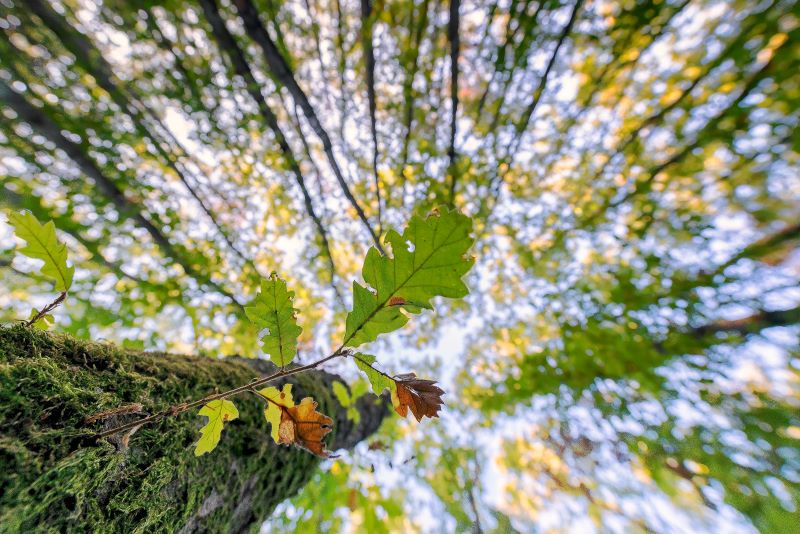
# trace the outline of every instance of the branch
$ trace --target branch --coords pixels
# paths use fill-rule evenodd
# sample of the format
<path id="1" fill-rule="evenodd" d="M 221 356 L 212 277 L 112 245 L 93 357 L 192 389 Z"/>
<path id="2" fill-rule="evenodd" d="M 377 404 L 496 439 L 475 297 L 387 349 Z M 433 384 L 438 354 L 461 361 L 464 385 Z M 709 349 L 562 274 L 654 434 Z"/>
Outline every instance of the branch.
<path id="1" fill-rule="evenodd" d="M 404 122 L 404 136 L 400 159 L 401 164 L 399 169 L 398 176 L 404 178 L 403 171 L 408 162 L 408 152 L 410 141 L 414 112 L 415 92 L 413 88 L 413 83 L 419 67 L 419 51 L 423 34 L 427 27 L 428 17 L 428 8 L 429 0 L 423 0 L 419 7 L 420 13 L 420 20 L 414 21 L 413 11 L 410 27 L 408 47 L 412 48 L 411 66 L 407 69 L 404 68 L 405 76 L 403 82 L 402 92 L 405 105 Z"/>
<path id="2" fill-rule="evenodd" d="M 544 252 L 551 250 L 560 245 L 564 240 L 569 232 L 578 227 L 585 228 L 593 223 L 611 209 L 618 207 L 639 195 L 650 190 L 655 177 L 674 165 L 679 163 L 696 149 L 709 143 L 715 137 L 709 132 L 715 132 L 719 123 L 728 116 L 728 114 L 739 109 L 739 104 L 746 99 L 762 80 L 768 76 L 774 65 L 773 61 L 777 54 L 773 54 L 769 61 L 750 77 L 738 96 L 720 112 L 706 122 L 704 126 L 693 136 L 693 140 L 674 153 L 671 157 L 648 170 L 642 179 L 637 179 L 633 189 L 615 201 L 610 197 L 605 199 L 594 211 L 582 219 L 572 228 L 558 230 L 551 243 Z"/>
<path id="3" fill-rule="evenodd" d="M 449 192 L 449 205 L 453 207 L 457 178 L 455 166 L 456 160 L 456 152 L 455 145 L 457 130 L 457 116 L 459 100 L 458 95 L 458 80 L 459 70 L 458 63 L 460 43 L 459 38 L 459 14 L 460 0 L 450 0 L 449 9 L 448 34 L 448 40 L 450 44 L 450 56 L 451 78 L 450 96 L 451 104 L 450 137 L 448 152 L 449 161 L 448 170 L 451 178 Z"/>
<path id="4" fill-rule="evenodd" d="M 330 102 L 331 106 L 335 101 L 332 97 L 329 88 L 328 77 L 326 74 L 328 70 L 327 66 L 324 61 L 320 36 L 321 34 L 321 28 L 319 22 L 319 16 L 316 11 L 316 3 L 313 8 L 310 0 L 302 0 L 311 21 L 311 32 L 314 38 L 320 72 L 320 77 L 323 85 L 322 90 L 326 102 Z"/>
<path id="5" fill-rule="evenodd" d="M 775 232 L 767 235 L 745 247 L 715 270 L 711 277 L 721 273 L 730 266 L 745 258 L 762 259 L 769 256 L 775 252 L 780 250 L 788 243 L 800 240 L 800 223 L 796 223 L 787 225 Z M 773 260 L 770 264 L 781 263 Z"/>
<path id="6" fill-rule="evenodd" d="M 378 236 L 370 224 L 363 210 L 356 200 L 345 180 L 334 154 L 331 140 L 318 118 L 306 95 L 298 84 L 288 64 L 277 48 L 261 22 L 254 5 L 250 0 L 234 0 L 235 6 L 249 36 L 261 47 L 268 66 L 273 76 L 288 89 L 293 98 L 303 111 L 312 128 L 320 139 L 329 163 L 345 196 L 370 234 L 377 249 L 383 254 L 385 253 Z"/>
<path id="7" fill-rule="evenodd" d="M 586 113 L 593 109 L 592 105 L 597 94 L 604 88 L 603 84 L 608 76 L 612 77 L 611 82 L 617 84 L 625 84 L 629 82 L 639 63 L 646 53 L 664 34 L 671 21 L 689 4 L 690 0 L 684 0 L 678 5 L 669 9 L 668 14 L 663 21 L 657 22 L 657 31 L 653 33 L 637 34 L 636 30 L 628 33 L 622 45 L 625 49 L 630 43 L 634 36 L 647 37 L 647 43 L 640 47 L 634 58 L 623 61 L 618 61 L 621 54 L 615 54 L 611 60 L 605 64 L 600 72 L 592 81 L 591 89 L 580 104 L 578 112 L 570 115 L 566 123 L 557 136 L 555 146 L 550 155 L 550 161 L 541 176 L 551 176 L 554 167 L 563 155 L 563 149 L 565 144 L 573 139 L 572 130 L 580 121 Z M 613 111 L 624 97 L 624 91 L 619 91 L 613 102 L 605 107 Z M 628 77 L 620 82 L 618 78 L 626 69 Z M 683 92 L 677 101 L 681 101 L 689 92 Z M 600 176 L 595 176 L 592 182 L 598 180 Z"/>
<path id="8" fill-rule="evenodd" d="M 146 230 L 166 255 L 182 267 L 188 275 L 210 286 L 233 301 L 237 306 L 242 307 L 231 293 L 209 278 L 195 269 L 190 263 L 185 261 L 163 233 L 149 220 L 143 215 L 138 205 L 127 198 L 117 185 L 103 174 L 92 159 L 84 153 L 82 146 L 66 138 L 58 127 L 41 111 L 11 89 L 4 80 L 0 80 L 0 101 L 5 101 L 18 114 L 19 118 L 52 142 L 77 164 L 83 173 L 94 181 L 96 186 L 116 207 L 121 215 L 132 220 L 136 224 Z"/>
<path id="9" fill-rule="evenodd" d="M 339 137 L 344 148 L 347 143 L 344 131 L 347 113 L 347 82 L 346 78 L 347 64 L 347 57 L 345 51 L 345 43 L 346 41 L 344 23 L 344 15 L 341 4 L 341 0 L 333 0 L 336 12 L 336 29 L 337 31 L 335 40 L 338 51 L 338 62 L 337 69 L 339 76 L 340 89 L 339 110 Z"/>
<path id="10" fill-rule="evenodd" d="M 65 300 L 67 296 L 67 292 L 65 291 L 60 293 L 58 297 L 52 302 L 47 305 L 33 317 L 24 324 L 29 327 L 51 312 L 61 304 Z"/>
<path id="11" fill-rule="evenodd" d="M 262 116 L 274 135 L 283 155 L 289 166 L 301 191 L 306 211 L 311 218 L 320 237 L 322 248 L 327 258 L 333 279 L 336 272 L 334 261 L 330 249 L 327 233 L 320 219 L 314 210 L 313 203 L 298 163 L 288 142 L 280 126 L 276 115 L 269 106 L 264 97 L 243 52 L 226 26 L 219 12 L 215 0 L 199 0 L 206 18 L 211 26 L 213 35 L 219 47 L 228 58 L 234 72 L 244 79 L 247 90 L 251 97 L 255 101 Z M 301 129 L 300 136 L 306 142 Z"/>
<path id="12" fill-rule="evenodd" d="M 591 179 L 591 183 L 599 181 L 610 163 L 619 155 L 623 155 L 625 151 L 633 142 L 637 140 L 643 131 L 662 122 L 666 115 L 678 107 L 698 86 L 712 71 L 724 62 L 735 48 L 740 46 L 747 39 L 749 31 L 755 27 L 760 21 L 753 21 L 732 40 L 721 53 L 705 66 L 702 70 L 680 94 L 677 98 L 658 111 L 645 118 L 634 130 L 630 131 L 614 150 L 613 154 L 608 157 Z"/>
<path id="13" fill-rule="evenodd" d="M 527 4 L 523 6 L 523 10 L 518 19 L 515 19 L 517 3 L 513 2 L 509 7 L 508 18 L 506 22 L 506 37 L 504 42 L 497 47 L 497 53 L 495 54 L 494 69 L 479 100 L 474 119 L 479 122 L 488 97 L 492 90 L 492 85 L 497 75 L 509 73 L 505 78 L 503 88 L 497 96 L 497 102 L 495 108 L 495 113 L 490 130 L 494 130 L 501 109 L 510 84 L 514 76 L 506 67 L 506 50 L 514 49 L 514 68 L 527 66 L 529 54 L 528 48 L 534 36 L 539 15 L 547 2 L 539 2 L 532 16 L 527 15 Z M 483 40 L 487 39 L 491 29 L 492 16 L 487 19 L 486 35 Z M 519 45 L 514 45 L 514 39 L 522 31 L 522 38 Z M 491 7 L 497 10 L 497 3 Z M 513 25 L 514 20 L 518 23 Z"/>
<path id="14" fill-rule="evenodd" d="M 98 440 L 118 433 L 133 429 L 152 422 L 171 416 L 176 416 L 188 410 L 215 400 L 228 398 L 245 392 L 249 392 L 262 385 L 276 379 L 296 374 L 313 369 L 328 361 L 338 357 L 348 357 L 351 351 L 340 348 L 331 354 L 307 365 L 291 368 L 282 368 L 277 372 L 255 379 L 247 384 L 216 394 L 210 395 L 188 403 L 181 403 L 173 405 L 155 414 L 101 432 L 96 435 Z"/>
<path id="15" fill-rule="evenodd" d="M 375 69 L 375 61 L 372 38 L 372 29 L 373 21 L 371 0 L 361 0 L 361 33 L 362 47 L 364 51 L 370 125 L 373 147 L 372 170 L 373 170 L 378 206 L 377 210 L 378 228 L 378 233 L 382 235 L 381 208 L 381 197 L 378 170 L 378 145 L 376 119 Z"/>
<path id="16" fill-rule="evenodd" d="M 773 311 L 763 310 L 749 316 L 743 318 L 732 320 L 721 320 L 690 329 L 690 333 L 699 337 L 720 333 L 736 333 L 744 336 L 745 335 L 758 332 L 769 327 L 784 326 L 788 326 L 800 323 L 800 305 L 793 308 Z"/>
<path id="17" fill-rule="evenodd" d="M 143 104 L 130 85 L 125 86 L 115 77 L 112 66 L 107 63 L 102 54 L 86 37 L 80 34 L 73 28 L 43 0 L 31 0 L 28 4 L 32 10 L 62 42 L 83 68 L 94 77 L 100 87 L 104 89 L 121 109 L 131 117 L 137 130 L 142 137 L 151 139 L 159 154 L 198 204 L 231 250 L 255 272 L 259 272 L 255 265 L 242 253 L 224 228 L 216 219 L 214 214 L 187 179 L 184 173 L 163 146 L 161 140 L 150 132 L 143 122 L 147 116 L 169 141 L 174 148 L 180 148 L 180 144 L 149 108 Z"/>
<path id="18" fill-rule="evenodd" d="M 535 31 L 539 25 L 539 17 L 547 2 L 540 2 L 532 16 L 525 15 L 526 26 L 519 29 L 523 30 L 523 37 L 519 46 L 514 47 L 515 55 L 514 68 L 519 68 L 526 69 L 530 56 L 529 49 L 535 35 Z M 496 61 L 496 71 L 501 72 L 505 74 L 505 81 L 494 106 L 495 110 L 489 127 L 489 131 L 495 131 L 498 126 L 502 109 L 510 87 L 514 78 L 513 72 L 509 72 L 499 60 L 506 56 L 502 48 L 498 52 L 498 61 Z M 486 98 L 486 94 L 492 90 L 488 84 L 482 99 Z M 481 119 L 478 113 L 476 120 Z M 521 15 L 520 20 L 524 20 Z M 509 38 L 513 38 L 513 34 Z"/>
<path id="19" fill-rule="evenodd" d="M 579 12 L 584 0 L 577 0 L 569 19 L 558 40 L 543 74 L 540 79 L 537 87 L 533 94 L 532 100 L 526 109 L 516 126 L 517 138 L 513 144 L 518 147 L 520 138 L 527 128 L 529 122 L 546 88 L 550 74 L 557 60 L 560 49 L 567 38 L 570 34 L 575 23 Z M 511 150 L 513 154 L 517 150 Z"/>
<path id="20" fill-rule="evenodd" d="M 531 118 L 546 88 L 550 74 L 557 60 L 559 51 L 566 39 L 570 34 L 584 0 L 577 0 L 570 17 L 562 31 L 545 69 L 533 94 L 532 100 L 523 113 L 520 119 L 515 125 L 515 134 L 510 142 L 500 163 L 495 166 L 495 170 L 489 181 L 489 194 L 481 204 L 485 205 L 488 200 L 493 200 L 496 206 L 500 188 L 506 177 L 511 171 L 521 140 Z M 499 116 L 500 109 L 498 106 L 491 129 L 494 130 Z M 536 18 L 542 5 L 541 3 L 534 16 Z M 495 146 L 499 137 L 495 136 Z M 500 172 L 501 167 L 506 170 Z"/>

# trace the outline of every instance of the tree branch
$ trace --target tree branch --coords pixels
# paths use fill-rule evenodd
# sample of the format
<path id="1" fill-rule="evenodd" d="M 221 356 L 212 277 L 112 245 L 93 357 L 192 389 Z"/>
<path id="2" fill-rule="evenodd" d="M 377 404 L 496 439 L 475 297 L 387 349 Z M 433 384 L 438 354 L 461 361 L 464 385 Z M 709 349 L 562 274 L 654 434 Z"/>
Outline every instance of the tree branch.
<path id="1" fill-rule="evenodd" d="M 460 48 L 459 33 L 460 13 L 459 15 L 460 0 L 450 0 L 449 9 L 448 34 L 448 40 L 450 44 L 450 72 L 451 78 L 450 95 L 451 105 L 450 138 L 448 152 L 449 163 L 448 166 L 448 171 L 450 175 L 449 198 L 449 204 L 453 207 L 455 194 L 457 177 L 456 166 L 456 152 L 455 145 L 457 130 L 457 116 L 459 100 L 458 93 L 458 84 L 459 68 L 458 63 Z"/>
<path id="2" fill-rule="evenodd" d="M 533 94 L 533 97 L 516 126 L 517 139 L 513 144 L 515 147 L 519 145 L 519 140 L 524 133 L 546 88 L 550 74 L 557 60 L 560 49 L 567 38 L 571 33 L 584 0 L 577 0 L 567 23 L 562 31 L 546 67 Z M 516 153 L 515 149 L 510 153 Z"/>
<path id="3" fill-rule="evenodd" d="M 130 219 L 139 226 L 145 229 L 165 254 L 182 267 L 188 275 L 210 286 L 227 297 L 241 308 L 234 295 L 194 268 L 189 262 L 185 261 L 163 233 L 141 213 L 139 206 L 127 198 L 117 185 L 103 174 L 92 159 L 87 156 L 80 145 L 66 138 L 57 125 L 53 124 L 45 114 L 11 89 L 4 80 L 0 80 L 0 100 L 5 101 L 18 115 L 21 120 L 27 123 L 52 142 L 77 164 L 83 173 L 93 180 L 98 189 L 114 204 L 122 216 Z"/>
<path id="4" fill-rule="evenodd" d="M 140 100 L 131 86 L 124 87 L 117 79 L 110 64 L 104 59 L 101 52 L 88 39 L 73 28 L 43 0 L 31 0 L 27 3 L 32 10 L 62 42 L 83 68 L 94 77 L 100 87 L 106 91 L 120 108 L 132 118 L 137 130 L 142 137 L 151 139 L 159 154 L 200 207 L 231 250 L 255 272 L 259 273 L 257 267 L 239 249 L 223 226 L 219 223 L 209 207 L 187 179 L 186 175 L 164 147 L 160 139 L 147 129 L 144 123 L 147 116 L 167 138 L 173 148 L 180 148 L 180 144 L 147 106 Z"/>
<path id="5" fill-rule="evenodd" d="M 415 92 L 413 88 L 413 83 L 419 67 L 419 50 L 423 36 L 428 24 L 428 10 L 429 0 L 423 0 L 419 7 L 420 14 L 419 20 L 415 20 L 413 13 L 410 27 L 408 47 L 412 48 L 411 63 L 410 68 L 404 69 L 405 75 L 403 82 L 402 92 L 405 105 L 404 116 L 404 135 L 400 159 L 400 166 L 398 175 L 404 179 L 404 169 L 408 162 L 408 153 L 414 114 Z"/>
<path id="6" fill-rule="evenodd" d="M 800 323 L 800 305 L 793 308 L 773 311 L 765 310 L 760 311 L 754 314 L 743 318 L 731 320 L 721 320 L 690 329 L 690 332 L 698 337 L 702 337 L 719 333 L 736 333 L 741 335 L 745 335 L 758 332 L 769 327 L 784 326 L 794 325 Z"/>
<path id="7" fill-rule="evenodd" d="M 286 60 L 280 53 L 260 20 L 256 8 L 250 0 L 234 0 L 234 4 L 248 34 L 261 48 L 272 75 L 283 85 L 287 88 L 295 101 L 303 111 L 311 126 L 321 141 L 330 166 L 336 177 L 342 191 L 370 234 L 377 249 L 383 254 L 385 253 L 378 236 L 370 224 L 363 210 L 356 200 L 345 180 L 334 154 L 331 140 L 318 118 L 306 95 L 298 84 Z"/>
<path id="8" fill-rule="evenodd" d="M 378 152 L 379 148 L 377 136 L 376 115 L 375 72 L 375 61 L 372 38 L 372 29 L 373 21 L 371 0 L 361 0 L 361 39 L 365 62 L 366 78 L 370 124 L 370 128 L 373 146 L 372 168 L 374 176 L 377 200 L 378 233 L 382 234 L 381 208 L 382 204 L 378 170 Z"/>
<path id="9" fill-rule="evenodd" d="M 281 368 L 276 372 L 255 379 L 249 383 L 217 394 L 210 395 L 188 403 L 180 403 L 169 407 L 157 413 L 98 433 L 96 437 L 100 439 L 122 432 L 171 416 L 176 416 L 188 410 L 215 400 L 223 399 L 247 392 L 276 379 L 296 374 L 313 369 L 332 359 L 339 357 L 347 357 L 351 351 L 340 348 L 331 354 L 307 365 L 290 368 Z"/>
<path id="10" fill-rule="evenodd" d="M 311 197 L 298 163 L 288 142 L 278 122 L 277 117 L 268 104 L 256 80 L 243 52 L 226 26 L 220 14 L 215 0 L 199 0 L 206 18 L 211 26 L 214 38 L 222 52 L 227 56 L 234 72 L 243 78 L 248 92 L 257 105 L 261 115 L 273 133 L 284 157 L 292 172 L 301 191 L 306 211 L 311 218 L 320 237 L 322 248 L 328 260 L 332 281 L 335 277 L 336 269 L 330 248 L 327 232 L 320 219 L 314 209 Z M 303 137 L 302 130 L 299 135 Z"/>

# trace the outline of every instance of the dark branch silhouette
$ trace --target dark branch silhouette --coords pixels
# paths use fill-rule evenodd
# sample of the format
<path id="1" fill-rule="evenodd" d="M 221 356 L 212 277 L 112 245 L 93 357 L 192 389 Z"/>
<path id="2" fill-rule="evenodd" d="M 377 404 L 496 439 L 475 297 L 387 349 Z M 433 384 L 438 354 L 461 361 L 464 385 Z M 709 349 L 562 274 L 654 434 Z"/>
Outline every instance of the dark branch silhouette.
<path id="1" fill-rule="evenodd" d="M 52 7 L 42 0 L 32 0 L 27 4 L 32 10 L 59 38 L 68 50 L 73 54 L 80 65 L 95 78 L 99 86 L 103 88 L 120 108 L 132 118 L 139 134 L 144 138 L 149 138 L 164 161 L 177 176 L 186 189 L 198 204 L 231 250 L 255 272 L 259 271 L 249 258 L 236 245 L 226 229 L 217 221 L 215 215 L 193 186 L 189 182 L 185 173 L 163 145 L 160 139 L 146 127 L 145 122 L 148 118 L 168 140 L 172 148 L 179 148 L 180 144 L 149 108 L 144 105 L 130 86 L 125 86 L 117 80 L 112 68 L 106 61 L 99 50 L 86 38 L 69 25 L 62 16 L 55 12 Z"/>
<path id="2" fill-rule="evenodd" d="M 121 215 L 132 220 L 136 225 L 146 230 L 165 255 L 181 266 L 187 274 L 201 283 L 208 285 L 238 305 L 238 301 L 233 294 L 212 280 L 183 258 L 183 256 L 154 223 L 149 220 L 142 212 L 142 208 L 127 197 L 114 182 L 105 176 L 95 163 L 85 152 L 83 147 L 65 137 L 60 128 L 49 119 L 43 112 L 32 105 L 25 99 L 14 91 L 4 81 L 0 80 L 0 100 L 5 101 L 15 110 L 21 120 L 27 123 L 43 136 L 51 141 L 71 159 L 75 162 L 84 174 L 93 180 L 98 189 L 115 205 Z"/>
<path id="3" fill-rule="evenodd" d="M 312 201 L 299 165 L 274 113 L 266 101 L 245 57 L 243 52 L 226 26 L 218 10 L 215 0 L 199 0 L 206 18 L 211 26 L 213 35 L 220 49 L 227 57 L 235 73 L 243 78 L 249 94 L 256 103 L 263 118 L 273 133 L 284 157 L 288 164 L 302 193 L 306 211 L 313 221 L 321 240 L 322 248 L 328 260 L 332 280 L 336 279 L 336 270 L 330 249 L 327 232 L 319 217 L 315 212 Z"/>
<path id="4" fill-rule="evenodd" d="M 318 118 L 310 102 L 305 93 L 298 84 L 286 60 L 281 54 L 261 22 L 256 9 L 250 0 L 234 0 L 235 6 L 248 34 L 261 48 L 268 66 L 273 76 L 286 88 L 303 111 L 312 128 L 321 141 L 330 166 L 334 173 L 345 196 L 369 232 L 376 247 L 381 253 L 385 253 L 381 244 L 379 237 L 369 222 L 363 210 L 353 195 L 344 177 L 335 157 L 331 140 Z"/>
<path id="5" fill-rule="evenodd" d="M 378 170 L 378 154 L 379 148 L 377 134 L 376 111 L 375 76 L 375 60 L 373 47 L 372 28 L 373 23 L 372 4 L 371 0 L 361 0 L 361 38 L 365 64 L 365 74 L 367 89 L 369 114 L 371 138 L 373 143 L 372 164 L 377 200 L 378 233 L 382 233 L 381 208 L 382 203 Z"/>
<path id="6" fill-rule="evenodd" d="M 460 0 L 450 0 L 449 9 L 448 34 L 448 40 L 450 44 L 450 75 L 451 79 L 450 94 L 451 107 L 450 136 L 449 145 L 447 154 L 449 159 L 448 172 L 450 174 L 449 203 L 452 207 L 454 201 L 457 177 L 456 164 L 456 150 L 455 146 L 457 130 L 457 119 L 459 99 L 458 94 L 458 84 L 459 66 L 458 66 L 460 43 L 459 38 L 459 32 L 460 16 L 459 12 Z"/>

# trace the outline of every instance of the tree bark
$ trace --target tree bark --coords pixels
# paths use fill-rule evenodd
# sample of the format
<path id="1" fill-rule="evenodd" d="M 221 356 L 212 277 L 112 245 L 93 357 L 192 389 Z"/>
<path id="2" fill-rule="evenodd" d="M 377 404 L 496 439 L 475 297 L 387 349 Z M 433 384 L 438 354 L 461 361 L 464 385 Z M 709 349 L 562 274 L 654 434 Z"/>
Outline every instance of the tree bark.
<path id="1" fill-rule="evenodd" d="M 241 417 L 225 426 L 219 447 L 205 456 L 194 457 L 193 446 L 206 419 L 189 415 L 168 418 L 140 428 L 134 434 L 97 441 L 96 433 L 173 405 L 243 384 L 275 369 L 267 361 L 238 358 L 223 359 L 124 350 L 110 344 L 80 341 L 67 336 L 49 334 L 19 325 L 0 328 L 0 475 L 0 532 L 211 532 L 243 532 L 256 530 L 277 504 L 297 493 L 311 477 L 320 459 L 300 449 L 276 445 L 270 437 L 261 401 L 254 396 L 233 398 Z M 357 401 L 362 420 L 355 426 L 335 399 L 330 386 L 338 377 L 318 370 L 274 381 L 275 387 L 291 381 L 295 399 L 311 395 L 319 404 L 319 411 L 334 418 L 334 429 L 326 441 L 330 450 L 352 447 L 376 431 L 389 409 L 385 399 L 368 394 Z"/>

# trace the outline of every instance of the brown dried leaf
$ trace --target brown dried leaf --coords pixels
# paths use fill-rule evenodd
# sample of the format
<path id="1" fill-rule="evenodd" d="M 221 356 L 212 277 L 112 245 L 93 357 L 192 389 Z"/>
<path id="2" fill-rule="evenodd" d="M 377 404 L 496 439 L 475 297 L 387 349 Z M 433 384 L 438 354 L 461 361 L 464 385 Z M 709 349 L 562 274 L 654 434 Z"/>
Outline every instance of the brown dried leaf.
<path id="1" fill-rule="evenodd" d="M 333 419 L 316 411 L 318 405 L 311 397 L 306 397 L 297 405 L 288 408 L 282 407 L 281 420 L 278 433 L 281 443 L 292 443 L 309 451 L 318 456 L 325 458 L 330 457 L 330 452 L 326 450 L 322 438 L 332 430 Z"/>
<path id="2" fill-rule="evenodd" d="M 442 396 L 445 392 L 437 386 L 435 381 L 417 378 L 414 373 L 400 375 L 395 378 L 398 402 L 395 406 L 396 413 L 406 418 L 409 408 L 416 419 L 420 421 L 425 415 L 431 418 L 438 417 L 438 412 L 443 404 Z"/>

